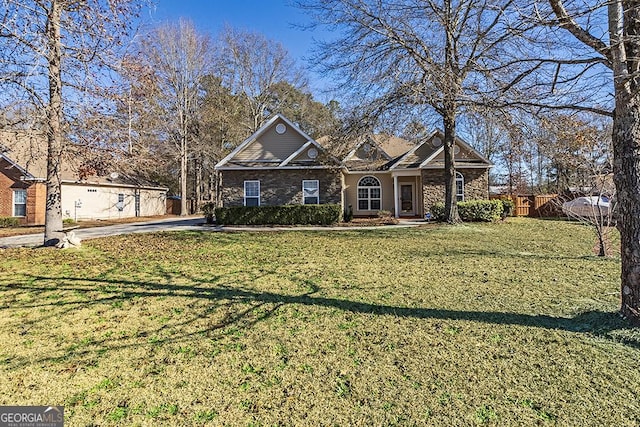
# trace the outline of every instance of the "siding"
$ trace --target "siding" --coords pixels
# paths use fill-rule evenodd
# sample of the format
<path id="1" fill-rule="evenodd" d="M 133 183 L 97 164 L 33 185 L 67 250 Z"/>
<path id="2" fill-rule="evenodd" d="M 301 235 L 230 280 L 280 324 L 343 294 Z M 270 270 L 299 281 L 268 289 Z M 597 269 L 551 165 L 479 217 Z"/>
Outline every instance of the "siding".
<path id="1" fill-rule="evenodd" d="M 283 160 L 287 158 L 308 141 L 297 132 L 291 128 L 282 121 L 278 120 L 263 134 L 254 142 L 235 156 L 234 160 L 241 160 L 245 161 L 252 160 Z M 279 134 L 274 130 L 279 123 L 288 127 L 284 134 Z"/>
<path id="2" fill-rule="evenodd" d="M 374 176 L 380 181 L 381 185 L 382 206 L 380 210 L 386 210 L 395 213 L 393 185 L 393 180 L 388 173 L 381 174 L 371 173 L 369 174 L 349 174 L 345 176 L 345 204 L 347 207 L 351 204 L 354 216 L 368 216 L 377 214 L 378 211 L 362 210 L 358 210 L 357 193 L 357 185 L 360 179 L 365 176 Z"/>
<path id="3" fill-rule="evenodd" d="M 62 185 L 62 208 L 63 218 L 69 218 L 81 220 L 94 219 L 107 219 L 135 217 L 135 189 L 131 188 L 98 186 L 99 185 L 80 185 L 67 183 Z M 140 216 L 147 216 L 164 215 L 166 211 L 166 196 L 164 191 L 140 189 Z M 124 202 L 122 212 L 118 208 L 118 194 L 124 194 Z M 75 208 L 76 200 L 81 202 L 80 208 Z"/>

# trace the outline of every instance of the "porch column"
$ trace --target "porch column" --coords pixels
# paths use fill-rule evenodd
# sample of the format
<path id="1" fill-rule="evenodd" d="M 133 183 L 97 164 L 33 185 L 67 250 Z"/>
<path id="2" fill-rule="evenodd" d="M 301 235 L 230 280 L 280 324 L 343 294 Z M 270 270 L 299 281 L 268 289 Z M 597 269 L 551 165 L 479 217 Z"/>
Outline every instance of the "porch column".
<path id="1" fill-rule="evenodd" d="M 394 186 L 393 184 L 394 190 L 394 205 L 395 209 L 394 210 L 394 214 L 396 218 L 399 218 L 399 211 L 400 205 L 399 207 L 398 186 L 398 177 L 397 175 L 393 175 L 393 180 Z"/>

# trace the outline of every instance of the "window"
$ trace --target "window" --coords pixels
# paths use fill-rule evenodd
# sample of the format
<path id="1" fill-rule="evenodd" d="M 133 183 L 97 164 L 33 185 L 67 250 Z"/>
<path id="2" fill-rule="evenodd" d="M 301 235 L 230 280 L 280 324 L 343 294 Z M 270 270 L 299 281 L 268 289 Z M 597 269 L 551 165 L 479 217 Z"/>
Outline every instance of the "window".
<path id="1" fill-rule="evenodd" d="M 464 179 L 463 175 L 459 172 L 456 172 L 456 200 L 459 201 L 464 201 Z"/>
<path id="2" fill-rule="evenodd" d="M 360 179 L 357 190 L 358 210 L 372 210 L 377 211 L 381 209 L 381 186 L 379 180 L 372 176 L 367 176 Z"/>
<path id="3" fill-rule="evenodd" d="M 319 180 L 303 180 L 302 183 L 303 200 L 303 204 L 319 204 Z"/>
<path id="4" fill-rule="evenodd" d="M 27 190 L 13 190 L 14 201 L 13 212 L 13 216 L 18 217 L 26 217 L 26 212 Z"/>
<path id="5" fill-rule="evenodd" d="M 118 196 L 118 202 L 116 203 L 116 207 L 118 210 L 119 211 L 123 211 L 124 209 L 124 205 L 125 195 L 121 193 L 119 193 Z"/>
<path id="6" fill-rule="evenodd" d="M 260 181 L 254 180 L 256 181 L 244 181 L 244 206 L 260 206 Z"/>

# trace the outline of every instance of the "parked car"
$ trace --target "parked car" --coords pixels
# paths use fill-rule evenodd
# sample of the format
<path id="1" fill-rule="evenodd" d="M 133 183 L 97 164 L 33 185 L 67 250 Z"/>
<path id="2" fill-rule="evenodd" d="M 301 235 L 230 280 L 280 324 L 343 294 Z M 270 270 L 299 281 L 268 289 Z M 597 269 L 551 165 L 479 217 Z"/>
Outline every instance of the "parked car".
<path id="1" fill-rule="evenodd" d="M 563 203 L 562 208 L 563 213 L 570 217 L 579 218 L 593 218 L 608 217 L 611 212 L 612 208 L 610 201 L 606 196 L 586 196 L 584 197 L 579 197 L 567 202 Z"/>

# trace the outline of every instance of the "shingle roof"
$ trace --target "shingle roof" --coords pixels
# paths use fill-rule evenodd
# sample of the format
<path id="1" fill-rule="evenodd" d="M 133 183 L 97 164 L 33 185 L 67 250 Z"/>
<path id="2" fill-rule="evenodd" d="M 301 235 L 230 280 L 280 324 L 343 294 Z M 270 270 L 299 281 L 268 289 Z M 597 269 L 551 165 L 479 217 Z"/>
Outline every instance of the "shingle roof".
<path id="1" fill-rule="evenodd" d="M 0 143 L 3 149 L 2 154 L 13 164 L 9 167 L 21 169 L 21 176 L 25 172 L 32 176 L 28 178 L 46 180 L 47 172 L 47 141 L 46 136 L 43 132 L 16 130 L 9 131 L 3 130 L 0 134 Z M 94 175 L 86 176 L 81 172 L 83 161 L 91 156 L 90 150 L 75 146 L 68 146 L 63 156 L 61 177 L 63 181 L 98 184 L 151 187 L 160 188 L 157 183 L 153 183 L 138 177 L 122 174 L 110 176 L 102 176 Z"/>

